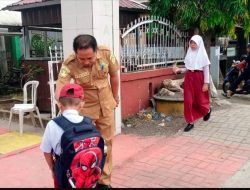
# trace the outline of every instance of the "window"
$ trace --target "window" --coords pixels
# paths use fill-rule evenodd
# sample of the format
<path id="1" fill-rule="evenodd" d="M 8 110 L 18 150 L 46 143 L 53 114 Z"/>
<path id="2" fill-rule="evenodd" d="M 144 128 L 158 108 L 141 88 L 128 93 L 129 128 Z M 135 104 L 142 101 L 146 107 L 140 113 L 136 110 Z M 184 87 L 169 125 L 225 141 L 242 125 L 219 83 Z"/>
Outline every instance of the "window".
<path id="1" fill-rule="evenodd" d="M 26 52 L 25 57 L 28 58 L 49 58 L 50 56 L 49 47 L 52 47 L 53 50 L 55 46 L 58 48 L 58 51 L 61 46 L 62 48 L 62 34 L 61 29 L 47 28 L 36 28 L 32 27 L 34 28 L 28 28 L 27 35 Z"/>

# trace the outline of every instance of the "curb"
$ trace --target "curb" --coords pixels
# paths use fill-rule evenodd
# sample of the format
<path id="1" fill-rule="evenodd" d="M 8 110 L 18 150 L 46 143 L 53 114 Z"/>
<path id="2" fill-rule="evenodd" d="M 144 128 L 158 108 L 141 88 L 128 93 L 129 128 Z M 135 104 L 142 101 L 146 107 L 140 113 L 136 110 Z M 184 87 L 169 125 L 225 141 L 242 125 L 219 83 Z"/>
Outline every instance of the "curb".
<path id="1" fill-rule="evenodd" d="M 6 154 L 0 155 L 0 160 L 4 159 L 5 158 L 13 156 L 27 151 L 30 150 L 34 149 L 38 147 L 39 147 L 40 143 L 38 144 L 37 144 L 24 148 L 10 152 Z"/>

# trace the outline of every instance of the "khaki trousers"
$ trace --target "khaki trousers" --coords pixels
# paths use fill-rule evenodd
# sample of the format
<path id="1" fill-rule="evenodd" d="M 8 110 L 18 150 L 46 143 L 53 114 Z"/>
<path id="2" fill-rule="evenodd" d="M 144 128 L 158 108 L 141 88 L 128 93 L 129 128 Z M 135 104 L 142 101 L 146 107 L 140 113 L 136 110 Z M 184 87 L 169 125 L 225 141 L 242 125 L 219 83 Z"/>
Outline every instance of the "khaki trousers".
<path id="1" fill-rule="evenodd" d="M 114 135 L 115 130 L 114 125 L 114 111 L 110 111 L 112 112 L 107 116 L 100 116 L 99 119 L 95 120 L 94 121 L 98 130 L 99 130 L 101 134 L 105 141 L 105 145 L 107 146 L 107 155 L 105 163 L 103 170 L 103 174 L 101 178 L 98 183 L 102 184 L 109 185 L 111 184 L 111 180 L 112 162 L 112 143 Z"/>

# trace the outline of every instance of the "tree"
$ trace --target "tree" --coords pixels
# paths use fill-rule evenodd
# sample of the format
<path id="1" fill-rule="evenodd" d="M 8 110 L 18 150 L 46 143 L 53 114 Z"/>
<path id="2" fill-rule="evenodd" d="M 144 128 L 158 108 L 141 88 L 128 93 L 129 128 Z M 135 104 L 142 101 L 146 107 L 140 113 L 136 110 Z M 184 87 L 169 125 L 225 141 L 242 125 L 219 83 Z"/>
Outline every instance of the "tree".
<path id="1" fill-rule="evenodd" d="M 211 41 L 211 36 L 229 36 L 235 39 L 235 27 L 240 26 L 244 29 L 246 37 L 250 31 L 250 0 L 150 0 L 149 5 L 152 14 L 159 16 L 166 17 L 180 28 L 186 30 L 190 29 L 194 29 L 195 33 L 198 33 L 204 37 L 206 46 L 211 46 L 206 42 Z"/>

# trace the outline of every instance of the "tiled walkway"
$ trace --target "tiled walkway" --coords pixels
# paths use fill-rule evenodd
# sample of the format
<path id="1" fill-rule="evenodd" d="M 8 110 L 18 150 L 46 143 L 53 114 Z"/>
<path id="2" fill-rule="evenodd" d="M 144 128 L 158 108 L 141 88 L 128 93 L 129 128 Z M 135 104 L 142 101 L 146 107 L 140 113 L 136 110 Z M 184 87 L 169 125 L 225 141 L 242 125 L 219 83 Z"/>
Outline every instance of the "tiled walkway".
<path id="1" fill-rule="evenodd" d="M 234 104 L 226 109 L 214 110 L 210 119 L 208 122 L 200 121 L 195 124 L 195 128 L 191 131 L 187 133 L 181 131 L 177 134 L 171 137 L 158 136 L 150 137 L 144 137 L 132 135 L 119 135 L 115 137 L 113 153 L 114 158 L 113 167 L 112 183 L 113 187 L 237 187 L 250 187 L 250 183 L 246 180 L 250 174 L 250 104 Z M 0 187 L 53 187 L 51 176 L 39 147 L 36 147 L 20 153 L 6 157 L 0 157 L 0 163 L 1 167 L 0 174 L 1 178 L 0 183 Z M 0 134 L 3 133 L 0 129 Z"/>

